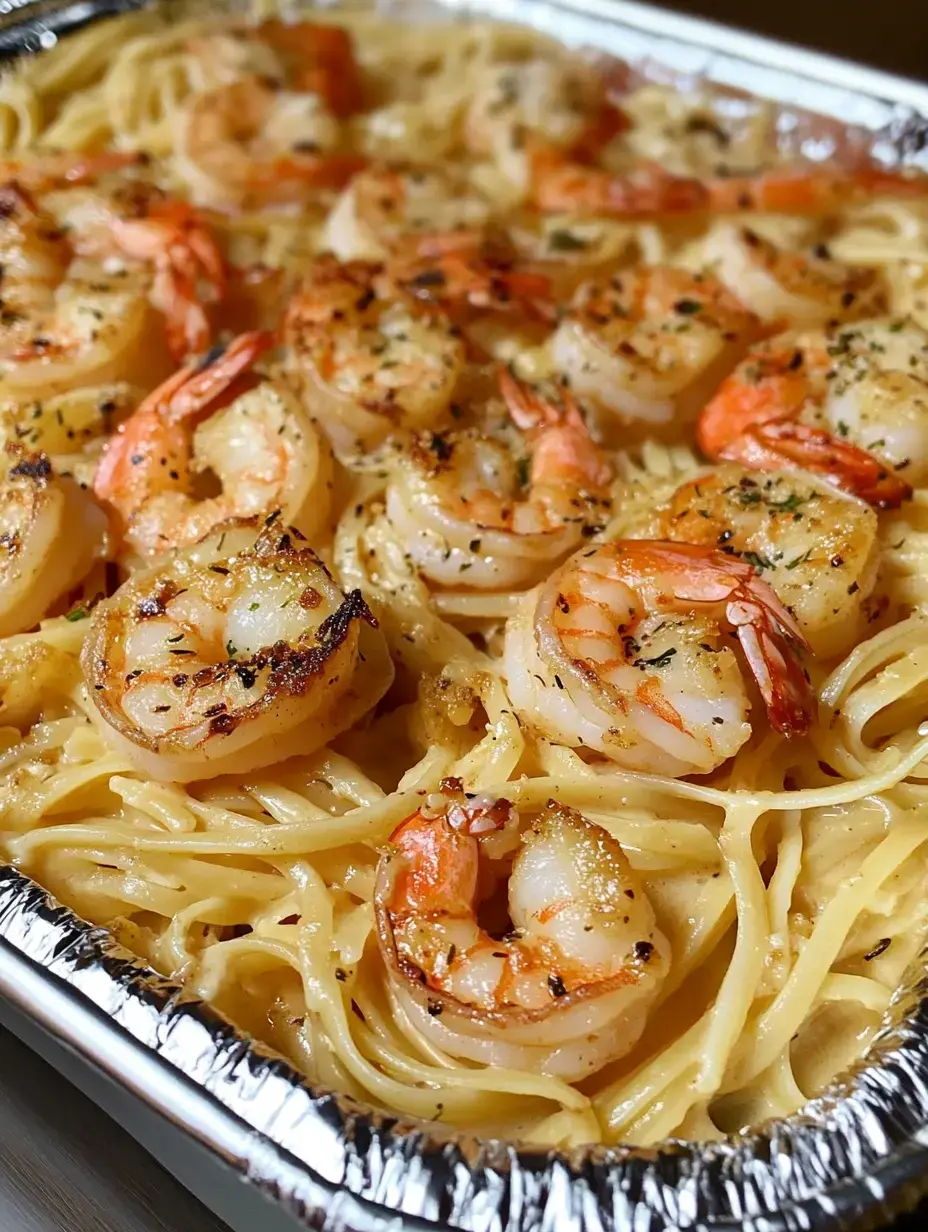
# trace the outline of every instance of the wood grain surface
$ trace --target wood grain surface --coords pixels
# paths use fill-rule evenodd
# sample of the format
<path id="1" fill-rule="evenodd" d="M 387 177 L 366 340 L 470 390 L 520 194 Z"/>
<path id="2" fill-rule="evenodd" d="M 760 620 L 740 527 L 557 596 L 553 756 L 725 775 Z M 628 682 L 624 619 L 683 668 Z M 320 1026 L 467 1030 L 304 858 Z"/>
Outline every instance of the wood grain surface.
<path id="1" fill-rule="evenodd" d="M 226 1232 L 225 1226 L 188 1194 L 117 1125 L 7 1032 L 0 1033 L 0 1232 Z M 877 8 L 867 0 L 686 0 L 670 0 L 667 6 L 760 30 L 783 39 L 828 50 L 923 79 L 928 75 L 928 0 L 884 0 Z M 928 1227 L 928 1214 L 915 1216 L 905 1226 L 914 1230 Z"/>
<path id="2" fill-rule="evenodd" d="M 226 1232 L 226 1226 L 213 1216 L 152 1159 L 121 1128 L 8 1031 L 0 1028 L 0 1231 L 5 1232 Z"/>

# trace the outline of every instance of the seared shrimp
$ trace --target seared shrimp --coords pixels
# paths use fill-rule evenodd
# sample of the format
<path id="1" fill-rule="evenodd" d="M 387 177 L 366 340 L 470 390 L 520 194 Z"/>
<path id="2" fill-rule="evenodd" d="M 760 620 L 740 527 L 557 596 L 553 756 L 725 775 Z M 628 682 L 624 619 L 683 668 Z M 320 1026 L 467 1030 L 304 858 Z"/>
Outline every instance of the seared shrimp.
<path id="1" fill-rule="evenodd" d="M 471 152 L 489 158 L 502 176 L 521 196 L 529 190 L 532 173 L 532 152 L 539 143 L 566 158 L 595 155 L 628 124 L 622 112 L 610 102 L 605 82 L 587 65 L 572 65 L 539 58 L 527 61 L 498 63 L 488 66 L 476 86 L 473 100 L 465 117 L 465 140 Z"/>
<path id="2" fill-rule="evenodd" d="M 73 363 L 83 381 L 109 379 L 130 362 L 125 353 L 151 350 L 152 325 L 146 319 L 147 298 L 164 317 L 167 344 L 176 359 L 208 347 L 212 333 L 205 305 L 221 298 L 225 289 L 225 265 L 211 233 L 194 210 L 137 181 L 118 181 L 92 186 L 47 190 L 38 200 L 17 183 L 0 186 L 0 244 L 5 272 L 3 287 L 5 313 L 15 328 L 7 353 L 7 380 L 26 387 L 55 380 L 57 363 L 63 364 L 61 380 L 70 388 Z"/>
<path id="3" fill-rule="evenodd" d="M 323 244 L 342 261 L 361 260 L 379 261 L 405 249 L 418 239 L 430 236 L 481 233 L 490 220 L 491 206 L 487 200 L 444 170 L 410 165 L 381 165 L 367 167 L 355 176 L 336 202 L 327 220 L 323 236 Z"/>
<path id="4" fill-rule="evenodd" d="M 365 163 L 356 155 L 338 150 L 342 129 L 316 93 L 297 93 L 277 89 L 262 78 L 250 77 L 198 94 L 187 107 L 182 123 L 177 153 L 177 168 L 189 185 L 195 203 L 241 209 L 306 201 L 323 190 L 339 190 Z"/>
<path id="5" fill-rule="evenodd" d="M 318 748 L 358 720 L 389 686 L 393 670 L 375 642 L 381 637 L 359 591 L 344 595 L 300 534 L 272 517 L 262 532 L 234 523 L 150 569 L 136 573 L 93 611 L 81 658 L 92 713 L 108 740 L 124 750 L 144 773 L 158 779 L 184 782 L 262 766 Z"/>
<path id="6" fill-rule="evenodd" d="M 34 392 L 63 391 L 75 385 L 146 374 L 146 346 L 157 364 L 157 348 L 151 346 L 150 335 L 156 332 L 156 320 L 148 298 L 146 280 L 142 271 L 123 271 L 121 276 L 108 273 L 100 263 L 78 259 L 53 218 L 41 209 L 28 193 L 13 183 L 0 187 L 0 267 L 2 271 L 2 328 L 0 332 L 0 392 L 14 400 L 28 399 Z"/>
<path id="7" fill-rule="evenodd" d="M 405 298 L 382 293 L 378 280 L 380 267 L 356 261 L 342 266 L 333 256 L 320 257 L 287 308 L 284 329 L 291 369 L 302 384 L 307 402 L 340 454 L 376 445 L 395 432 L 438 426 L 447 411 L 465 364 L 465 350 L 460 334 L 443 313 L 419 307 Z"/>
<path id="8" fill-rule="evenodd" d="M 621 532 L 624 536 L 666 539 L 714 548 L 754 566 L 792 616 L 816 656 L 831 658 L 844 653 L 859 640 L 867 621 L 866 601 L 874 587 L 879 560 L 878 519 L 871 507 L 810 474 L 794 471 L 758 475 L 735 465 L 723 465 L 682 485 L 663 505 L 640 512 L 637 522 L 621 521 Z"/>
<path id="9" fill-rule="evenodd" d="M 675 775 L 709 772 L 731 757 L 750 735 L 748 692 L 728 637 L 736 636 L 749 672 L 759 690 L 772 728 L 789 737 L 806 733 L 813 717 L 813 697 L 798 654 L 805 641 L 796 622 L 751 564 L 707 548 L 661 541 L 624 540 L 579 552 L 536 591 L 526 596 L 506 629 L 505 664 L 510 696 L 518 713 L 544 735 L 560 744 L 593 750 L 630 769 Z"/>
<path id="10" fill-rule="evenodd" d="M 748 228 L 726 223 L 713 228 L 699 247 L 701 261 L 731 289 L 746 306 L 765 322 L 788 322 L 799 327 L 826 326 L 873 316 L 887 308 L 886 289 L 877 270 L 846 265 L 831 257 L 826 245 L 818 245 L 809 252 L 784 251 Z"/>
<path id="11" fill-rule="evenodd" d="M 698 424 L 698 444 L 709 457 L 733 460 L 758 470 L 797 465 L 820 475 L 878 508 L 894 508 L 911 495 L 911 483 L 921 484 L 928 475 L 928 334 L 913 323 L 883 318 L 809 334 L 785 335 L 757 348 L 735 370 L 704 409 Z"/>
<path id="12" fill-rule="evenodd" d="M 259 516 L 281 509 L 286 521 L 311 534 L 328 516 L 331 456 L 294 394 L 281 383 L 250 374 L 251 367 L 275 342 L 273 335 L 259 332 L 241 335 L 227 347 L 182 370 L 153 392 L 121 426 L 108 444 L 93 481 L 96 495 L 114 511 L 125 542 L 135 551 L 150 554 L 197 541 L 226 519 Z M 221 481 L 221 495 L 198 499 L 195 493 L 195 476 L 208 470 Z"/>
<path id="13" fill-rule="evenodd" d="M 459 800 L 416 812 L 395 830 L 377 871 L 376 904 L 381 951 L 399 1006 L 421 1032 L 447 1054 L 480 1063 L 543 1073 L 576 1082 L 630 1051 L 640 1037 L 669 967 L 669 946 L 656 926 L 653 908 L 617 841 L 606 831 L 569 809 L 552 802 L 523 832 L 508 877 L 508 914 L 512 929 L 499 939 L 478 924 L 478 902 L 509 867 L 494 858 L 491 844 L 511 822 L 512 812 L 506 801 Z"/>
<path id="14" fill-rule="evenodd" d="M 692 417 L 757 332 L 757 320 L 716 278 L 667 267 L 645 267 L 580 287 L 571 308 L 547 344 L 553 368 L 567 380 L 574 394 L 625 422 L 639 420 L 655 425 Z"/>
<path id="15" fill-rule="evenodd" d="M 911 177 L 870 167 L 847 171 L 818 168 L 776 169 L 749 176 L 733 176 L 704 180 L 672 174 L 657 164 L 647 163 L 621 175 L 577 160 L 553 146 L 534 149 L 531 170 L 532 200 L 541 211 L 586 216 L 641 217 L 753 211 L 795 214 L 829 214 L 845 208 L 849 203 L 877 197 L 918 197 L 928 192 L 928 183 L 924 176 Z"/>
<path id="16" fill-rule="evenodd" d="M 418 301 L 439 306 L 451 313 L 469 308 L 478 310 L 464 319 L 481 320 L 487 312 L 498 313 L 520 312 L 529 319 L 551 322 L 556 314 L 550 280 L 546 275 L 518 268 L 514 253 L 507 242 L 499 243 L 495 237 L 479 233 L 453 232 L 446 235 L 433 235 L 417 239 L 386 264 L 387 282 Z"/>
<path id="17" fill-rule="evenodd" d="M 105 555 L 106 518 L 88 494 L 69 478 L 56 476 L 46 455 L 28 452 L 16 444 L 7 444 L 2 457 L 2 478 L 0 482 L 0 638 L 30 629 L 47 615 L 52 605 L 85 577 L 94 562 Z"/>
<path id="18" fill-rule="evenodd" d="M 272 48 L 282 63 L 288 84 L 295 90 L 319 96 L 331 114 L 342 120 L 362 109 L 364 96 L 364 86 L 351 34 L 342 27 L 316 22 L 303 21 L 291 22 L 270 18 L 247 30 L 250 37 Z"/>
<path id="19" fill-rule="evenodd" d="M 480 590 L 531 585 L 579 544 L 591 526 L 604 520 L 611 471 L 588 432 L 575 401 L 564 391 L 561 406 L 541 396 L 503 369 L 499 382 L 512 419 L 525 433 L 531 460 L 530 473 L 520 479 L 518 463 L 503 440 L 471 432 L 419 438 L 401 460 L 386 494 L 386 515 L 415 566 L 434 583 Z"/>

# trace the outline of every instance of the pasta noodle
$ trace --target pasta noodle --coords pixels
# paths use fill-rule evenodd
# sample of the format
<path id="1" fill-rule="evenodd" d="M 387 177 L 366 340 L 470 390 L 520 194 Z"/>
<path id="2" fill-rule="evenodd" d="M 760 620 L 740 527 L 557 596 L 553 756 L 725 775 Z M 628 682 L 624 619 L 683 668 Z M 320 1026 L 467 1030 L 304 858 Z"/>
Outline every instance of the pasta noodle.
<path id="1" fill-rule="evenodd" d="M 36 610 L 0 602 L 0 852 L 87 918 L 287 1056 L 315 1082 L 395 1112 L 546 1146 L 712 1138 L 794 1111 L 864 1052 L 926 933 L 922 887 L 928 858 L 928 465 L 892 454 L 894 437 L 861 439 L 901 491 L 874 506 L 834 487 L 835 473 L 787 467 L 754 480 L 741 446 L 723 440 L 708 467 L 702 408 L 733 386 L 750 347 L 789 327 L 792 372 L 814 373 L 816 328 L 858 372 L 894 346 L 912 346 L 906 431 L 928 455 L 928 196 L 845 183 L 827 208 L 750 213 L 750 240 L 728 209 L 626 205 L 643 180 L 648 193 L 777 172 L 775 107 L 649 83 L 610 86 L 611 126 L 590 155 L 611 68 L 579 59 L 524 29 L 476 22 L 391 26 L 389 19 L 325 10 L 352 35 L 364 104 L 343 100 L 331 82 L 330 49 L 275 38 L 275 26 L 146 10 L 96 24 L 12 69 L 0 83 L 0 246 L 30 243 L 28 210 L 45 210 L 63 229 L 42 244 L 73 243 L 44 317 L 26 319 L 45 292 L 3 284 L 0 408 L 6 452 L 3 586 L 12 597 L 33 557 L 30 536 L 46 535 L 78 559 L 75 535 L 90 536 L 80 577 L 34 549 L 54 583 Z M 773 680 L 742 683 L 742 617 L 701 589 L 702 561 L 732 571 L 733 606 L 758 604 L 776 647 Z M 652 690 L 612 691 L 614 718 L 597 728 L 601 699 L 576 702 L 574 670 L 609 671 L 602 656 L 578 649 L 586 636 L 619 638 L 623 667 Z M 434 860 L 490 862 L 484 905 L 454 906 L 460 883 L 390 872 L 436 842 Z M 634 610 L 602 633 L 569 627 L 600 565 L 603 606 L 636 584 L 658 616 Z M 588 923 L 533 946 L 531 927 L 581 903 L 606 859 L 618 908 L 596 900 Z M 682 622 L 665 590 L 629 581 L 629 570 L 674 569 L 699 591 Z M 584 933 L 613 939 L 576 995 L 567 964 L 558 966 L 568 941 L 584 954 Z M 537 134 L 583 152 L 568 176 L 545 144 L 552 178 L 530 186 Z M 617 543 L 695 544 L 692 558 L 656 565 Z M 700 679 L 666 684 L 690 652 L 729 664 Z M 472 236 L 507 236 L 506 257 L 487 276 Z M 610 365 L 595 373 L 595 331 L 622 328 Z M 709 737 L 684 742 L 684 719 L 716 704 Z M 222 357 L 170 376 L 182 359 L 237 335 Z M 539 651 L 532 639 L 547 618 L 573 651 Z M 82 193 L 107 197 L 104 252 Z M 515 885 L 529 902 L 555 890 L 529 925 L 517 921 Z M 255 133 L 242 137 L 222 108 L 255 107 Z M 642 922 L 633 964 L 614 968 L 621 938 Z M 719 550 L 759 508 L 762 519 L 732 556 Z M 65 311 L 70 295 L 98 324 L 82 334 Z M 509 964 L 505 995 L 479 962 Z M 712 539 L 685 537 L 680 519 L 712 526 Z M 163 712 L 186 706 L 183 730 L 159 726 Z M 789 677 L 795 639 L 816 651 Z M 500 888 L 511 877 L 509 913 L 500 927 Z M 167 650 L 152 650 L 150 630 L 168 627 Z M 453 278 L 465 278 L 463 311 L 450 298 Z M 763 277 L 743 245 L 763 247 Z"/>

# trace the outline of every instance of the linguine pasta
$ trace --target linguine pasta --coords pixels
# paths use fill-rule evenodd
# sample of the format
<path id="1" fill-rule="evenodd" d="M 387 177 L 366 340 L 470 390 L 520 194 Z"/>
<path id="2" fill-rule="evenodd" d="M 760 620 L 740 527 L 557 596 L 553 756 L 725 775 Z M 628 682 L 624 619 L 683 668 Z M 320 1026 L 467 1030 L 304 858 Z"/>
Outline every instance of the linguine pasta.
<path id="1" fill-rule="evenodd" d="M 924 938 L 928 808 L 928 481 L 909 465 L 911 494 L 882 510 L 786 466 L 787 496 L 757 496 L 747 471 L 721 491 L 785 520 L 784 536 L 806 532 L 819 501 L 824 521 L 777 568 L 754 542 L 737 557 L 788 605 L 816 653 L 803 655 L 811 707 L 803 732 L 778 731 L 750 680 L 745 735 L 728 756 L 691 762 L 661 746 L 636 764 L 633 737 L 613 752 L 547 723 L 538 688 L 565 689 L 557 673 L 518 692 L 517 667 L 531 656 L 512 639 L 547 578 L 618 541 L 690 541 L 669 524 L 674 496 L 695 482 L 694 518 L 709 523 L 700 486 L 744 459 L 707 462 L 695 439 L 695 417 L 752 346 L 787 328 L 854 334 L 860 323 L 764 311 L 744 273 L 725 274 L 735 223 L 729 211 L 528 207 L 521 145 L 533 122 L 555 134 L 588 106 L 582 89 L 565 104 L 546 79 L 515 125 L 507 115 L 520 65 L 568 66 L 585 83 L 601 71 L 523 29 L 485 23 L 398 25 L 372 15 L 325 13 L 352 33 L 366 101 L 333 120 L 304 82 L 288 82 L 294 115 L 269 118 L 246 151 L 246 165 L 277 168 L 250 178 L 197 142 L 192 118 L 203 97 L 293 69 L 279 44 L 253 43 L 227 18 L 170 22 L 153 10 L 101 22 L 13 69 L 0 83 L 0 148 L 5 175 L 60 220 L 64 208 L 28 180 L 43 159 L 144 151 L 148 160 L 106 173 L 193 206 L 228 268 L 226 298 L 195 280 L 205 322 L 171 358 L 159 339 L 184 290 L 177 269 L 162 300 L 139 252 L 79 250 L 77 300 L 118 266 L 125 301 L 98 307 L 138 332 L 81 369 L 76 344 L 3 346 L 0 388 L 6 448 L 37 450 L 59 477 L 69 478 L 109 521 L 80 576 L 60 584 L 31 617 L 14 610 L 0 640 L 0 852 L 54 894 L 286 1056 L 315 1083 L 392 1111 L 546 1146 L 715 1138 L 798 1108 L 864 1052 Z M 505 1044 L 508 1008 L 490 1032 L 499 1050 L 462 1056 L 451 1040 L 455 992 L 437 983 L 468 951 L 436 968 L 427 1012 L 389 957 L 406 921 L 382 888 L 402 822 L 419 814 L 434 827 L 452 806 L 469 820 L 505 801 L 504 834 L 538 825 L 553 800 L 620 844 L 618 884 L 637 886 L 654 914 L 633 978 L 652 981 L 641 1017 L 582 1073 L 547 1064 L 548 1008 L 536 1012 L 541 1047 Z M 502 228 L 513 246 L 502 271 L 551 280 L 554 314 L 513 311 L 513 282 L 481 284 L 460 320 L 443 302 L 404 316 L 378 283 L 357 292 L 391 346 L 417 346 L 411 391 L 386 432 L 368 409 L 341 418 L 343 401 L 320 394 L 318 355 L 343 318 L 295 313 L 294 296 L 323 295 L 318 253 L 389 264 L 397 254 L 390 208 L 347 229 L 333 219 L 371 163 L 419 167 L 422 213 L 404 224 L 416 236 Z M 472 433 L 491 431 L 524 488 L 529 447 L 514 436 L 495 386 L 498 364 L 535 387 L 567 373 L 609 481 L 536 539 L 564 531 L 562 550 L 490 540 L 485 520 L 459 544 L 447 524 L 434 562 L 415 521 L 453 444 L 460 461 Z M 672 413 L 617 411 L 550 341 L 587 279 L 630 276 L 643 267 L 669 266 L 690 280 L 720 270 L 742 314 L 690 406 L 671 390 Z M 203 343 L 274 328 L 284 313 L 283 348 L 265 339 L 226 380 L 224 397 L 254 400 L 240 414 L 244 446 L 193 438 L 203 455 L 191 526 L 214 499 L 213 521 L 181 538 L 187 505 L 162 513 L 177 539 L 154 552 L 130 477 L 100 484 L 143 399 Z M 754 210 L 750 232 L 775 251 L 855 268 L 855 291 L 895 337 L 928 328 L 928 197 L 844 190 L 825 210 Z M 186 588 L 205 603 L 246 558 L 252 571 L 237 630 L 195 661 L 216 691 L 209 738 L 229 741 L 211 765 L 192 736 L 155 735 L 142 758 L 130 726 L 109 720 L 101 695 L 129 693 L 141 612 L 155 592 L 147 570 L 185 568 L 156 617 L 178 621 L 170 653 L 186 653 L 187 626 L 171 607 Z M 593 161 L 617 178 L 654 165 L 677 184 L 756 175 L 776 163 L 773 106 L 626 81 L 615 109 L 622 115 Z M 301 665 L 315 682 L 295 727 L 273 728 L 277 663 L 266 647 L 294 642 L 293 611 L 327 654 L 354 654 L 350 669 Z M 298 420 L 280 493 L 255 483 L 260 432 L 277 441 Z M 685 652 L 657 625 L 635 666 L 658 687 Z M 319 556 L 296 543 L 223 544 L 257 516 L 263 537 L 292 522 Z M 263 713 L 216 726 L 254 676 L 264 690 Z M 300 569 L 299 603 L 265 616 L 265 595 Z M 843 599 L 817 625 L 806 609 L 838 573 Z M 682 325 L 708 329 L 706 305 L 683 294 L 674 301 Z M 570 985 L 550 946 L 541 948 L 553 1005 Z M 823 556 L 818 544 L 854 506 L 846 546 Z M 517 947 L 524 938 L 480 918 L 487 935 Z M 444 197 L 429 194 L 428 174 L 455 174 Z M 455 396 L 427 396 L 442 364 Z M 867 538 L 859 573 L 844 575 L 859 535 Z M 432 454 L 424 468 L 409 439 L 425 431 Z M 84 214 L 66 213 L 65 236 L 80 237 Z M 421 301 L 430 281 L 414 263 L 411 279 Z M 70 546 L 74 510 L 54 533 Z M 268 149 L 279 121 L 287 155 Z M 911 429 L 928 442 L 928 414 Z M 247 745 L 248 723 L 269 725 Z M 18 453 L 6 487 L 23 477 Z"/>

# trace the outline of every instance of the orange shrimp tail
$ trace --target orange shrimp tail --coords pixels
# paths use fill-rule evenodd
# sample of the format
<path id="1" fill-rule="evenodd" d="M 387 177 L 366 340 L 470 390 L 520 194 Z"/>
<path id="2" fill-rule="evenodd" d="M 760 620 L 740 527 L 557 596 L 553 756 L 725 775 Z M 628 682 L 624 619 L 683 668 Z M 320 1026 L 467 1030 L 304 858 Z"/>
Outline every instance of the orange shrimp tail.
<path id="1" fill-rule="evenodd" d="M 738 461 L 752 469 L 768 469 L 772 466 L 798 466 L 821 475 L 842 489 L 858 497 L 877 509 L 894 509 L 913 496 L 913 488 L 875 455 L 832 434 L 805 424 L 768 422 L 751 429 L 741 438 L 730 443 L 721 453 L 726 459 Z"/>
<path id="2" fill-rule="evenodd" d="M 708 209 L 710 192 L 702 182 L 691 178 L 674 176 L 657 166 L 645 165 L 624 176 L 616 176 L 604 170 L 566 159 L 562 151 L 546 147 L 535 150 L 532 159 L 532 192 L 534 203 L 542 212 L 617 217 L 644 217 L 693 213 Z"/>
<path id="3" fill-rule="evenodd" d="M 261 22 L 254 35 L 292 62 L 294 86 L 303 92 L 320 94 L 335 117 L 344 118 L 362 110 L 364 102 L 363 83 L 356 58 L 353 40 L 349 32 L 340 27 L 305 21 L 289 24 L 276 18 Z"/>
<path id="4" fill-rule="evenodd" d="M 198 364 L 187 369 L 184 381 L 165 394 L 165 387 L 161 386 L 161 394 L 157 404 L 172 423 L 218 408 L 221 399 L 231 392 L 238 378 L 249 372 L 257 359 L 276 344 L 276 335 L 271 331 L 252 331 L 237 337 L 226 347 L 208 355 Z M 159 396 L 157 390 L 152 397 Z"/>
<path id="5" fill-rule="evenodd" d="M 590 435 L 576 400 L 567 390 L 561 390 L 561 406 L 556 406 L 528 384 L 517 379 L 507 367 L 501 365 L 498 375 L 501 393 L 512 421 L 531 437 L 532 469 L 532 484 L 558 482 L 570 479 L 586 487 L 597 489 L 607 487 L 613 472 Z"/>
<path id="6" fill-rule="evenodd" d="M 212 234 L 198 213 L 185 203 L 169 200 L 154 204 L 143 218 L 117 220 L 112 231 L 116 243 L 128 257 L 152 262 L 154 266 L 153 303 L 164 315 L 168 346 L 177 360 L 205 349 L 211 341 L 212 331 L 204 301 L 219 302 L 225 294 L 227 279 L 225 262 Z"/>
<path id="7" fill-rule="evenodd" d="M 400 824 L 391 836 L 390 843 L 394 850 L 391 856 L 399 865 L 394 878 L 388 908 L 401 914 L 435 911 L 464 915 L 468 914 L 476 897 L 478 864 L 476 843 L 474 839 L 453 829 L 443 817 L 427 818 L 417 812 Z"/>
<path id="8" fill-rule="evenodd" d="M 740 645 L 749 669 L 763 699 L 771 725 L 777 732 L 789 738 L 805 735 L 811 727 L 815 714 L 815 704 L 811 686 L 795 652 L 778 627 L 779 622 L 764 603 L 751 600 L 740 600 L 729 605 L 728 618 L 736 628 Z"/>
<path id="9" fill-rule="evenodd" d="M 501 365 L 498 371 L 500 391 L 511 419 L 524 433 L 560 422 L 563 412 L 539 394 L 537 390 L 527 383 L 515 377 L 508 367 Z M 569 395 L 565 393 L 565 405 Z"/>
<path id="10" fill-rule="evenodd" d="M 735 460 L 728 448 L 738 448 L 737 443 L 749 430 L 766 423 L 791 419 L 798 415 L 808 397 L 808 383 L 800 352 L 792 348 L 754 354 L 724 381 L 702 412 L 697 425 L 697 444 L 709 458 Z M 739 452 L 737 460 L 745 461 Z"/>
<path id="11" fill-rule="evenodd" d="M 170 377 L 150 394 L 109 440 L 96 469 L 93 485 L 95 495 L 116 513 L 120 535 L 131 513 L 136 491 L 145 484 L 145 471 L 156 454 L 176 453 L 184 447 L 176 426 L 178 422 L 208 410 L 218 410 L 222 396 L 236 392 L 235 383 L 276 340 L 275 335 L 267 331 L 256 331 L 238 337 L 219 354 L 206 357 L 206 361 L 188 365 Z"/>
<path id="12" fill-rule="evenodd" d="M 725 604 L 725 617 L 736 632 L 749 669 L 761 693 L 772 727 L 788 737 L 802 735 L 811 727 L 815 709 L 811 687 L 800 660 L 798 652 L 809 648 L 797 623 L 770 586 L 760 578 L 750 564 L 712 548 L 669 541 L 621 540 L 614 545 L 616 552 L 658 572 L 674 571 L 673 598 L 683 604 Z"/>
<path id="13" fill-rule="evenodd" d="M 873 167 L 867 167 L 852 171 L 830 170 L 816 168 L 767 172 L 754 177 L 735 177 L 713 180 L 708 183 L 709 208 L 716 212 L 763 211 L 786 213 L 826 213 L 841 207 L 849 201 L 878 196 L 904 197 L 925 195 L 928 191 L 928 177 L 911 177 Z"/>

